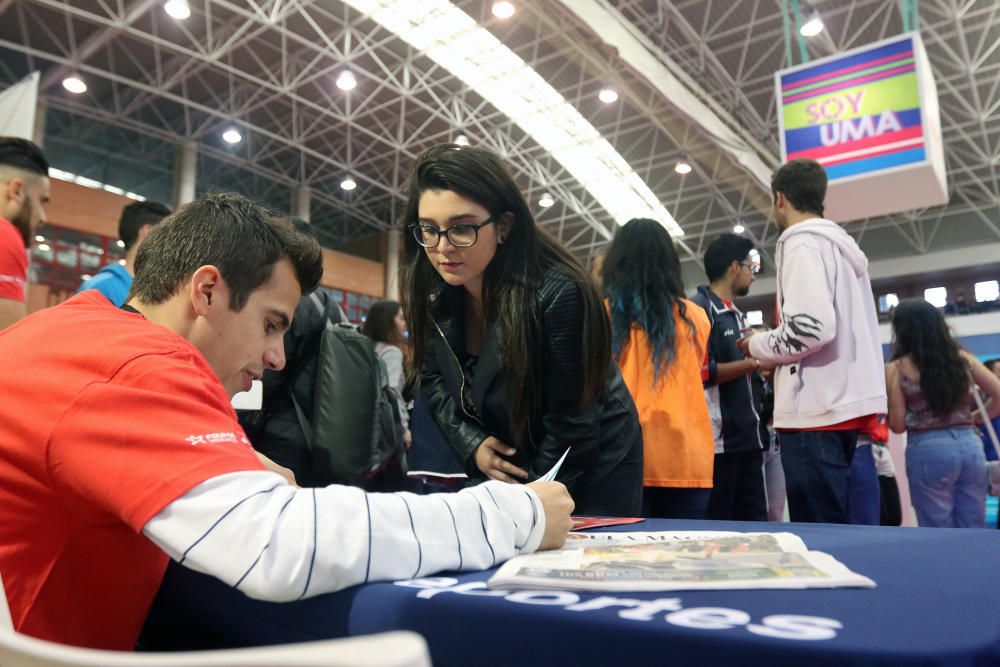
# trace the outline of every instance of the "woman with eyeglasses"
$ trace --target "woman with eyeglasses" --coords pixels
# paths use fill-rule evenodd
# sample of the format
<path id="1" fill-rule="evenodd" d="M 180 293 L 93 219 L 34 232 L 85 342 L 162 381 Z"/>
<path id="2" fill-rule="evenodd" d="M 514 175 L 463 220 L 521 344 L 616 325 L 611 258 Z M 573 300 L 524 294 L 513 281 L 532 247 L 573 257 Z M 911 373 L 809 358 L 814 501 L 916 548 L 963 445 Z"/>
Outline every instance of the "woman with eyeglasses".
<path id="1" fill-rule="evenodd" d="M 626 383 L 635 400 L 643 435 L 644 465 L 643 516 L 663 518 L 705 519 L 713 482 L 714 438 L 702 383 L 710 328 L 707 312 L 685 297 L 680 261 L 670 235 L 659 222 L 649 219 L 633 219 L 618 230 L 602 265 L 602 281 L 610 312 L 613 351 L 618 359 Z"/>
<path id="2" fill-rule="evenodd" d="M 642 444 L 635 408 L 611 355 L 609 323 L 596 284 L 583 267 L 549 234 L 537 226 L 525 200 L 501 159 L 487 150 L 448 144 L 431 148 L 418 158 L 412 174 L 405 218 L 407 229 L 401 285 L 416 366 L 421 375 L 421 389 L 439 426 L 472 477 L 516 482 L 533 481 L 548 472 L 568 452 L 556 478 L 568 486 L 580 515 L 635 516 L 641 508 Z"/>

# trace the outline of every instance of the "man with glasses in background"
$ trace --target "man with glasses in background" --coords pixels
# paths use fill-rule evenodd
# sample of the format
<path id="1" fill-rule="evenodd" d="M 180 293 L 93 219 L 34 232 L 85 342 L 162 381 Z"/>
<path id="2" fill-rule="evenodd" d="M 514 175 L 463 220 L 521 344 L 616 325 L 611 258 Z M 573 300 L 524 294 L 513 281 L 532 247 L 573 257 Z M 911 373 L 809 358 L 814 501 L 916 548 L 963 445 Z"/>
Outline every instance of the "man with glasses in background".
<path id="1" fill-rule="evenodd" d="M 761 267 L 759 254 L 749 239 L 728 232 L 711 241 L 704 255 L 704 267 L 709 284 L 700 286 L 692 300 L 706 311 L 712 325 L 703 376 L 715 440 L 713 486 L 705 518 L 716 520 L 766 521 L 768 517 L 763 468 L 763 452 L 769 444 L 767 429 L 760 419 L 762 384 L 757 372 L 763 369 L 761 362 L 745 357 L 736 344 L 747 327 L 742 313 L 733 302 L 736 297 L 746 296 Z M 774 368 L 769 364 L 764 369 Z"/>

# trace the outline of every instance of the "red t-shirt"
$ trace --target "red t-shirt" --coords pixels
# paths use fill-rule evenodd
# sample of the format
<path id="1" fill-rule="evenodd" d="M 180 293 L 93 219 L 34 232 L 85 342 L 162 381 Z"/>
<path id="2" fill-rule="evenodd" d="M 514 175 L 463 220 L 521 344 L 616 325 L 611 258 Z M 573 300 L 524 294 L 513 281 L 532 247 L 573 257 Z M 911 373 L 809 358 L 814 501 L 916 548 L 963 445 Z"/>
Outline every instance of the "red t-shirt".
<path id="1" fill-rule="evenodd" d="M 0 216 L 0 298 L 14 300 L 21 303 L 25 302 L 25 286 L 28 261 L 27 254 L 22 236 L 15 226 L 9 221 Z"/>
<path id="2" fill-rule="evenodd" d="M 871 434 L 878 426 L 878 415 L 874 414 L 855 418 L 839 423 L 826 426 L 800 430 L 813 431 L 827 431 L 856 430 L 861 434 Z"/>
<path id="3" fill-rule="evenodd" d="M 225 473 L 262 468 L 238 424 L 228 396 L 211 367 L 195 347 L 166 328 L 114 307 L 96 291 L 79 294 L 60 306 L 37 312 L 0 333 L 0 355 L 4 360 L 5 388 L 0 410 L 0 567 L 16 631 L 70 645 L 132 650 L 165 570 L 168 557 L 141 533 L 143 526 L 169 503 L 203 481 Z"/>

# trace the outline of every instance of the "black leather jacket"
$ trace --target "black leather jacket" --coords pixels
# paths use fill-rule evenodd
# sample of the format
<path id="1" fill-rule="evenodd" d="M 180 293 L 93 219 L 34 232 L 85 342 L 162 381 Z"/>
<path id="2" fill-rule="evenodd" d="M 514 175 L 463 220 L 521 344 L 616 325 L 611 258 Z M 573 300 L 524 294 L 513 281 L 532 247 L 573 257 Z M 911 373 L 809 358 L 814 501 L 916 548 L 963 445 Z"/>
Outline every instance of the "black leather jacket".
<path id="1" fill-rule="evenodd" d="M 489 435 L 518 448 L 510 461 L 529 471 L 532 481 L 545 474 L 570 446 L 570 452 L 557 477 L 580 500 L 589 485 L 603 478 L 630 453 L 641 461 L 642 437 L 635 406 L 616 364 L 612 360 L 605 388 L 595 400 L 580 410 L 581 389 L 583 385 L 582 302 L 579 287 L 567 277 L 549 270 L 538 284 L 534 318 L 535 368 L 542 395 L 525 434 L 518 442 L 513 438 L 507 406 L 507 388 L 501 367 L 502 334 L 497 326 L 490 326 L 470 383 L 462 370 L 466 360 L 464 326 L 463 289 L 442 286 L 432 295 L 431 324 L 421 385 L 432 414 L 470 476 L 482 478 L 472 455 L 481 443 Z"/>

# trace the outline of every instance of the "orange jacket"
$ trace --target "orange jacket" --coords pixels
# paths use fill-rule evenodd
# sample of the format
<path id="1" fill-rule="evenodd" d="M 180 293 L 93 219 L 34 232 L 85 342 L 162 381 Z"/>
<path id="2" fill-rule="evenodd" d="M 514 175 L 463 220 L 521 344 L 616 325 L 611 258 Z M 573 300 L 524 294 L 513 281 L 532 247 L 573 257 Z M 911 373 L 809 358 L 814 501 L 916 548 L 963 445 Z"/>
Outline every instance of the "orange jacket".
<path id="1" fill-rule="evenodd" d="M 653 356 L 646 333 L 635 324 L 619 358 L 623 376 L 637 407 L 644 443 L 644 485 L 658 487 L 711 488 L 713 479 L 714 443 L 708 408 L 703 389 L 702 370 L 711 325 L 703 309 L 685 298 L 686 315 L 695 325 L 694 337 L 675 306 L 676 338 L 676 358 L 654 386 Z"/>

